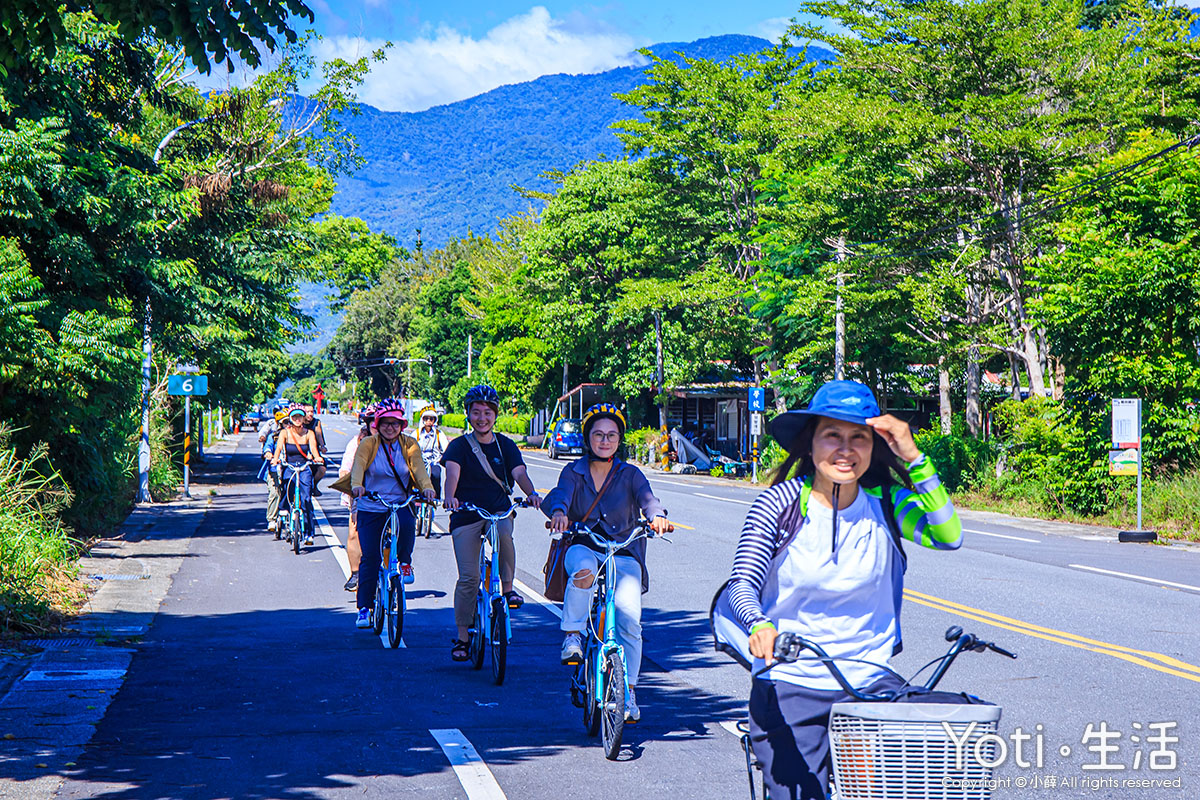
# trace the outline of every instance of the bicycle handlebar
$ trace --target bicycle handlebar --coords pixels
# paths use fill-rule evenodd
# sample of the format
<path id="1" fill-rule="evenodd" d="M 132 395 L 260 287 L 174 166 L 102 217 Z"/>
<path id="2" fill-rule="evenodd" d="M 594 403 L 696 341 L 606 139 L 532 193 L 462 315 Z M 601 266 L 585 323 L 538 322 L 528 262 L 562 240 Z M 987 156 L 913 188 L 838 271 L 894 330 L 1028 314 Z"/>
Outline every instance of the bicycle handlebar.
<path id="1" fill-rule="evenodd" d="M 803 650 L 811 650 L 826 667 L 837 682 L 849 694 L 862 702 L 891 701 L 897 696 L 897 692 L 891 691 L 875 694 L 864 692 L 851 685 L 837 666 L 834 658 L 830 657 L 822 647 L 797 633 L 783 632 L 776 637 L 773 656 L 776 663 L 790 663 L 798 660 Z M 939 666 L 922 687 L 928 690 L 935 688 L 958 655 L 965 650 L 980 652 L 990 650 L 1013 659 L 1017 658 L 1016 654 L 993 643 L 981 639 L 973 634 L 965 633 L 959 625 L 949 627 L 945 634 L 946 640 L 952 643 L 947 653 L 941 657 Z M 765 672 L 771 667 L 764 667 L 758 674 Z"/>
<path id="2" fill-rule="evenodd" d="M 399 510 L 408 507 L 414 503 L 434 505 L 434 501 L 429 501 L 425 499 L 419 494 L 410 494 L 403 502 L 396 504 L 391 503 L 383 498 L 377 492 L 367 492 L 361 496 L 379 503 L 393 510 Z"/>
<path id="3" fill-rule="evenodd" d="M 657 538 L 668 542 L 672 541 L 664 534 L 657 534 L 651 526 L 650 521 L 642 520 L 637 534 L 622 542 L 618 542 L 580 523 L 575 523 L 564 533 L 551 532 L 551 539 L 560 539 L 565 535 L 579 535 L 590 539 L 598 547 L 611 551 L 622 549 L 641 538 L 652 539 Z M 550 529 L 551 523 L 547 520 L 545 528 Z"/>
<path id="4" fill-rule="evenodd" d="M 514 501 L 508 510 L 501 512 L 492 512 L 478 507 L 470 503 L 461 503 L 457 510 L 474 512 L 483 519 L 489 521 L 498 521 L 508 517 L 518 509 L 532 507 L 527 498 Z"/>

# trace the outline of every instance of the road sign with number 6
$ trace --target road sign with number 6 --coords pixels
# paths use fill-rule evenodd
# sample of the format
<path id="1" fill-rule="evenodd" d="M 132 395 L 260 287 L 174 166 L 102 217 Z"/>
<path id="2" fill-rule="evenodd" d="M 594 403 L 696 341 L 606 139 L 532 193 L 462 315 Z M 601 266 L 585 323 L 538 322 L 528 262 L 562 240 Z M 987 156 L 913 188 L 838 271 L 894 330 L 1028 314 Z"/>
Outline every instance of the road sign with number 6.
<path id="1" fill-rule="evenodd" d="M 203 375 L 192 375 L 173 375 L 168 377 L 168 394 L 178 396 L 204 396 L 208 394 L 208 377 Z"/>

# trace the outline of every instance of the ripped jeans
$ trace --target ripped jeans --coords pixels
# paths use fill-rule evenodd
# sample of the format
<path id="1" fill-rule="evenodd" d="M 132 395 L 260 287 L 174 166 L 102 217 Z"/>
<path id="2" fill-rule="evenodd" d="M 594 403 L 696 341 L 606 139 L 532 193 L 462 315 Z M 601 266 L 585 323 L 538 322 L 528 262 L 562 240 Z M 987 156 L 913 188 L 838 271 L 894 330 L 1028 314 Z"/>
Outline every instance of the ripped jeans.
<path id="1" fill-rule="evenodd" d="M 642 569 L 636 559 L 626 556 L 615 556 L 616 580 L 614 601 L 617 611 L 617 637 L 624 650 L 627 667 L 629 686 L 636 686 L 639 677 L 642 650 L 641 621 Z M 588 618 L 591 600 L 603 558 L 601 554 L 583 545 L 572 545 L 567 551 L 564 561 L 567 577 L 561 626 L 562 631 L 586 631 L 589 624 Z M 593 584 L 585 588 L 575 585 L 575 576 L 582 571 L 590 572 Z M 597 634 L 603 639 L 603 630 L 597 630 Z M 593 620 L 590 624 L 598 625 L 600 620 Z"/>

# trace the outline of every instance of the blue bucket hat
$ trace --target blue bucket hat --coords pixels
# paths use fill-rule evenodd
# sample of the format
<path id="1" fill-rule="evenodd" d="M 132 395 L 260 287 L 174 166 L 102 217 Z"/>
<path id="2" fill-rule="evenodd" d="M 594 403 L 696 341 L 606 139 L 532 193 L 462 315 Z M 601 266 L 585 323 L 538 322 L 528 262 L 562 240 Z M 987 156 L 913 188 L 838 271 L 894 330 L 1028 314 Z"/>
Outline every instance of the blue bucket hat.
<path id="1" fill-rule="evenodd" d="M 866 424 L 867 419 L 882 415 L 871 389 L 860 382 L 848 380 L 832 380 L 820 387 L 806 409 L 785 412 L 772 420 L 770 427 L 771 436 L 786 450 L 813 418 L 821 416 L 859 424 Z"/>

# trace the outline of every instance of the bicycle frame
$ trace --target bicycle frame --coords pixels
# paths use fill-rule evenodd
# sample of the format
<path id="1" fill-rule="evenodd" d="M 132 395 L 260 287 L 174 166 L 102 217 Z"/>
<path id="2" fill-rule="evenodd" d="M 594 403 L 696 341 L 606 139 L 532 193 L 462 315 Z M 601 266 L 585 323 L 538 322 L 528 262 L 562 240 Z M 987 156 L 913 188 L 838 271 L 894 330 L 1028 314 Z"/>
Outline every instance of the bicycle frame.
<path id="1" fill-rule="evenodd" d="M 406 606 L 406 593 L 403 580 L 400 576 L 400 565 L 398 557 L 398 540 L 399 512 L 415 503 L 425 503 L 418 494 L 409 495 L 402 503 L 391 503 L 372 492 L 362 495 L 388 508 L 389 517 L 380 541 L 380 552 L 381 564 L 377 580 L 377 592 L 380 600 L 372 610 L 373 614 L 389 615 L 389 644 L 394 648 L 399 645 Z M 396 620 L 391 615 L 393 586 L 397 587 Z M 382 631 L 383 619 L 372 619 L 377 633 Z"/>
<path id="2" fill-rule="evenodd" d="M 482 640 L 477 656 L 473 656 L 472 661 L 476 669 L 482 668 L 482 641 L 487 641 L 493 649 L 493 660 L 505 661 L 506 656 L 499 654 L 512 638 L 511 617 L 502 589 L 498 523 L 509 517 L 519 508 L 528 507 L 526 501 L 521 500 L 512 504 L 507 510 L 497 513 L 490 512 L 468 503 L 460 504 L 460 509 L 476 513 L 485 523 L 483 540 L 480 551 L 479 572 L 479 587 L 476 600 L 476 612 L 480 629 L 470 632 Z M 498 607 L 503 617 L 503 643 L 495 634 L 493 622 L 494 616 L 493 609 Z M 498 686 L 503 680 L 505 665 L 494 665 L 494 679 Z"/>

